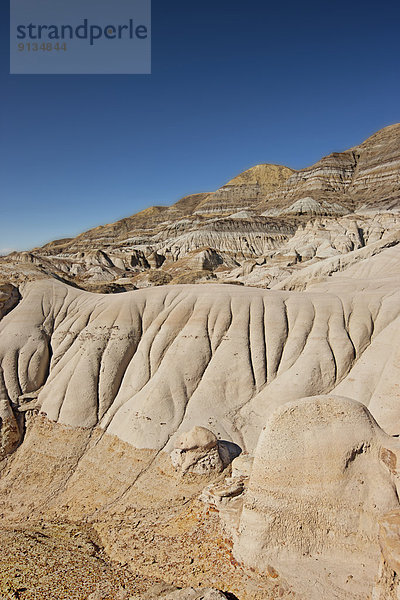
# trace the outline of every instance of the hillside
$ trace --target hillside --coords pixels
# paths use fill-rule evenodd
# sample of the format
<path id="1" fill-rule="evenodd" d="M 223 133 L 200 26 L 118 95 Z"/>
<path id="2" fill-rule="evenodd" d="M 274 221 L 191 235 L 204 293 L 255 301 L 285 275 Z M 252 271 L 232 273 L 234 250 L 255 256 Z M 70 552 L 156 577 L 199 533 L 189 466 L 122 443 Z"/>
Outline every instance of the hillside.
<path id="1" fill-rule="evenodd" d="M 329 155 L 310 167 L 297 171 L 278 165 L 260 164 L 240 174 L 213 193 L 200 193 L 186 197 L 169 207 L 152 207 L 116 222 L 89 230 L 72 239 L 58 240 L 28 252 L 14 253 L 0 260 L 0 273 L 6 282 L 53 276 L 84 289 L 101 292 L 112 292 L 165 284 L 225 281 L 269 288 L 302 268 L 329 258 L 357 250 L 381 239 L 399 227 L 400 187 L 400 123 L 377 132 L 360 145 L 346 151 Z"/>

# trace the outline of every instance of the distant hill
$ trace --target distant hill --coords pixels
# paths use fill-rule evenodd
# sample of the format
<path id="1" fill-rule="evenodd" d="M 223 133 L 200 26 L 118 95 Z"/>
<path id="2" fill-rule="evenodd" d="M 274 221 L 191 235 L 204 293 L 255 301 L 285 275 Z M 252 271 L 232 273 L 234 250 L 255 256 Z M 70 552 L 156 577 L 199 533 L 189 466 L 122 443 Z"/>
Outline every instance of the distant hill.
<path id="1" fill-rule="evenodd" d="M 52 276 L 90 291 L 112 292 L 163 284 L 226 281 L 264 287 L 278 283 L 303 266 L 358 249 L 398 228 L 398 216 L 400 205 L 400 124 L 395 124 L 378 131 L 361 144 L 343 152 L 334 152 L 307 168 L 296 171 L 284 166 L 268 164 L 259 164 L 241 173 L 214 192 L 193 194 L 183 198 L 171 206 L 155 206 L 113 223 L 93 228 L 75 237 L 54 241 L 28 252 L 14 253 L 0 260 L 0 275 L 3 280 L 17 282 L 44 276 Z M 24 265 L 14 270 L 14 264 Z"/>

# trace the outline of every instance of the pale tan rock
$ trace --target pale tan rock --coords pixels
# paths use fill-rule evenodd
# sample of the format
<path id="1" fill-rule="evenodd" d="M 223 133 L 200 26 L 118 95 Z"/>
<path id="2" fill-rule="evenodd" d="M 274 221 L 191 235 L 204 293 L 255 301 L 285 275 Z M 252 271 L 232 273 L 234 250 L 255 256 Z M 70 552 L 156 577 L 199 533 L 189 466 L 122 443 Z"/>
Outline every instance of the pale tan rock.
<path id="1" fill-rule="evenodd" d="M 203 427 L 195 426 L 188 432 L 181 434 L 176 440 L 174 444 L 174 449 L 170 454 L 172 463 L 174 467 L 183 473 L 190 472 L 202 475 L 208 474 L 214 472 L 221 472 L 229 462 L 229 457 L 222 457 L 216 436 L 209 430 Z"/>
<path id="2" fill-rule="evenodd" d="M 250 477 L 252 467 L 254 461 L 254 457 L 246 453 L 242 453 L 232 461 L 232 478 L 241 477 Z"/>
<path id="3" fill-rule="evenodd" d="M 189 432 L 183 433 L 175 440 L 174 448 L 186 451 L 188 450 L 205 449 L 203 450 L 211 449 L 217 446 L 218 440 L 214 433 L 204 427 L 194 426 Z"/>
<path id="4" fill-rule="evenodd" d="M 218 473 L 224 469 L 224 464 L 218 451 L 218 447 L 216 446 L 210 449 L 202 448 L 184 451 L 185 450 L 174 449 L 170 454 L 172 463 L 175 468 L 183 473 L 187 473 L 188 472 L 200 475 L 205 475 L 217 472 Z"/>
<path id="5" fill-rule="evenodd" d="M 301 596 L 316 600 L 322 596 L 329 599 L 366 598 L 371 592 L 380 561 L 380 549 L 378 539 L 378 519 L 384 512 L 399 507 L 394 466 L 400 454 L 400 444 L 381 430 L 363 405 L 347 398 L 332 396 L 318 396 L 286 404 L 272 415 L 260 437 L 241 519 L 239 533 L 234 552 L 236 559 L 266 575 L 272 567 L 279 576 L 289 579 Z"/>
<path id="6" fill-rule="evenodd" d="M 220 527 L 232 542 L 237 541 L 241 516 L 246 495 L 246 490 L 248 483 L 248 477 L 240 477 L 236 475 L 235 477 L 228 477 L 222 482 L 213 483 L 205 487 L 199 497 L 199 500 L 209 507 L 218 512 L 218 516 L 220 521 Z"/>
<path id="7" fill-rule="evenodd" d="M 320 262 L 311 264 L 298 272 L 287 277 L 275 285 L 273 289 L 281 289 L 303 291 L 316 284 L 321 288 L 321 281 L 330 286 L 332 282 L 327 278 L 332 276 L 344 278 L 347 274 L 349 279 L 356 274 L 356 279 L 360 278 L 363 270 L 373 269 L 374 261 L 370 261 L 371 258 L 377 257 L 382 253 L 382 258 L 377 260 L 384 263 L 388 254 L 387 250 L 391 250 L 393 247 L 396 255 L 400 249 L 394 247 L 399 246 L 400 236 L 400 230 L 394 228 L 393 233 L 376 242 L 372 242 L 367 246 L 348 253 L 343 256 L 337 255 Z M 373 277 L 369 276 L 369 287 L 371 286 Z M 365 281 L 361 280 L 361 285 L 366 285 Z M 353 288 L 349 288 L 354 290 L 354 283 Z"/>

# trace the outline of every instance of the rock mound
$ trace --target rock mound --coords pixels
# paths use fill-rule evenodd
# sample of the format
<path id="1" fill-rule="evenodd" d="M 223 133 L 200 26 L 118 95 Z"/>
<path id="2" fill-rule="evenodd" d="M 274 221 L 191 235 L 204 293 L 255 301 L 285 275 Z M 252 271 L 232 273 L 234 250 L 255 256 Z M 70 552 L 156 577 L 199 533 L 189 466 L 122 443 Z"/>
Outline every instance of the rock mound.
<path id="1" fill-rule="evenodd" d="M 214 472 L 220 472 L 229 465 L 233 458 L 240 452 L 240 448 L 234 444 L 227 442 L 219 441 L 215 435 L 209 430 L 203 427 L 196 426 L 186 433 L 183 433 L 175 439 L 174 449 L 171 453 L 172 465 L 183 473 L 190 472 L 202 475 Z"/>
<path id="2" fill-rule="evenodd" d="M 400 444 L 381 430 L 365 406 L 350 399 L 336 396 L 319 396 L 288 403 L 274 413 L 262 431 L 257 448 L 241 519 L 238 539 L 234 551 L 236 558 L 266 576 L 273 574 L 290 579 L 302 597 L 318 600 L 322 597 L 330 599 L 365 599 L 371 592 L 379 564 L 378 517 L 399 505 L 395 482 L 397 461 L 400 456 Z"/>
<path id="3" fill-rule="evenodd" d="M 198 474 L 206 474 L 214 471 L 219 472 L 223 471 L 224 465 L 218 450 L 218 441 L 215 435 L 209 430 L 203 427 L 196 426 L 188 432 L 182 434 L 175 440 L 174 449 L 171 453 L 172 465 L 183 473 L 190 472 Z"/>

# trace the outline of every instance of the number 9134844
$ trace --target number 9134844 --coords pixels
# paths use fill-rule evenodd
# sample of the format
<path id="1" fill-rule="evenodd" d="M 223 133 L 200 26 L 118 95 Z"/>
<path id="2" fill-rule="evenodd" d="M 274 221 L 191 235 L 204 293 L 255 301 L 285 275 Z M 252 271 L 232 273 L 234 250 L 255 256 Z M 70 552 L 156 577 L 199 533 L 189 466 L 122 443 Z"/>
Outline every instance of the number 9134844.
<path id="1" fill-rule="evenodd" d="M 50 43 L 52 42 L 44 43 L 33 43 L 27 42 L 29 43 L 18 43 L 18 50 L 21 52 L 25 51 L 29 52 L 44 51 L 67 51 L 67 43 Z"/>

